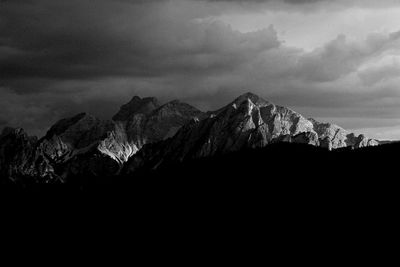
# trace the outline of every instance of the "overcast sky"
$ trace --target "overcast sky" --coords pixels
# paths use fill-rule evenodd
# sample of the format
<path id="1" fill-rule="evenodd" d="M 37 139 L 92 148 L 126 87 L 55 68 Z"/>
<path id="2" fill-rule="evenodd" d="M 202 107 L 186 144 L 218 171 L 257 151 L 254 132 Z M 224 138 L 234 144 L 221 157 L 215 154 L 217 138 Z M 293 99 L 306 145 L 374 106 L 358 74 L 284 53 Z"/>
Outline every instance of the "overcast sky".
<path id="1" fill-rule="evenodd" d="M 337 0 L 242 0 L 135 0 L 0 0 L 0 128 L 6 125 L 22 126 L 32 134 L 42 135 L 52 123 L 63 117 L 84 111 L 92 113 L 102 118 L 109 118 L 134 95 L 159 97 L 162 102 L 178 98 L 204 110 L 214 109 L 227 103 L 243 92 L 251 91 L 277 104 L 287 106 L 307 116 L 336 123 L 345 128 L 367 133 L 370 137 L 400 140 L 400 1 Z"/>

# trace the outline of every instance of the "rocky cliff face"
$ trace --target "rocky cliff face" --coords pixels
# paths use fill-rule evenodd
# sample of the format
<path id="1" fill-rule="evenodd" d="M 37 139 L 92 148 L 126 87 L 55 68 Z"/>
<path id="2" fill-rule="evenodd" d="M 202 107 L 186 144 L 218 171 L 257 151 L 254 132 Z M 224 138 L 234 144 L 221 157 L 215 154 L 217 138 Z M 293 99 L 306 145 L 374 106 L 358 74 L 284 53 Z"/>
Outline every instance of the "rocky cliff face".
<path id="1" fill-rule="evenodd" d="M 49 163 L 47 159 L 37 152 L 37 138 L 28 136 L 24 130 L 20 128 L 5 128 L 0 136 L 0 179 L 0 183 L 13 181 L 14 182 L 20 182 L 25 184 L 29 184 L 38 182 L 49 183 L 58 179 L 53 174 L 54 169 Z"/>
<path id="2" fill-rule="evenodd" d="M 68 160 L 78 154 L 84 153 L 94 146 L 97 146 L 98 142 L 104 139 L 108 132 L 114 130 L 114 124 L 109 121 L 103 121 L 94 117 L 95 116 L 83 113 L 70 118 L 61 120 L 54 125 L 48 132 L 45 137 L 39 141 L 39 150 L 48 158 L 55 162 L 63 162 Z"/>
<path id="3" fill-rule="evenodd" d="M 350 133 L 342 128 L 336 125 L 328 123 L 322 123 L 318 122 L 313 119 L 310 119 L 314 126 L 314 131 L 318 134 L 320 142 L 320 146 L 330 149 L 334 149 L 346 147 L 351 147 L 358 148 L 377 145 L 380 144 L 375 140 L 369 139 L 363 135 L 356 136 L 354 133 Z"/>
<path id="4" fill-rule="evenodd" d="M 132 156 L 146 144 L 160 141 L 173 136 L 179 129 L 191 119 L 203 116 L 203 113 L 195 108 L 185 103 L 175 100 L 160 106 L 155 98 L 144 98 L 134 97 L 129 103 L 121 107 L 120 111 L 113 117 L 114 129 L 108 132 L 108 136 L 99 143 L 98 150 L 104 154 L 109 156 L 122 165 Z"/>
<path id="5" fill-rule="evenodd" d="M 356 148 L 366 146 L 377 145 L 378 143 L 361 135 L 356 136 L 333 124 L 320 123 L 312 119 L 306 119 L 301 115 L 287 108 L 275 105 L 251 93 L 247 93 L 239 97 L 223 108 L 214 112 L 208 112 L 209 117 L 202 120 L 194 119 L 180 129 L 174 137 L 164 142 L 157 147 L 153 146 L 144 147 L 142 151 L 128 162 L 126 169 L 128 173 L 142 166 L 147 165 L 152 169 L 168 162 L 179 162 L 185 160 L 217 155 L 249 148 L 259 148 L 275 142 L 287 142 L 302 143 L 325 147 L 329 149 L 336 149 L 350 146 Z"/>
<path id="6" fill-rule="evenodd" d="M 335 125 L 305 118 L 301 115 L 287 108 L 275 105 L 251 93 L 242 95 L 226 106 L 216 111 L 204 113 L 189 105 L 176 100 L 162 105 L 154 98 L 143 98 L 135 97 L 128 103 L 122 106 L 112 120 L 102 120 L 85 113 L 58 121 L 41 140 L 29 136 L 21 129 L 5 128 L 0 137 L 0 175 L 10 181 L 19 180 L 48 183 L 57 182 L 68 182 L 69 177 L 78 176 L 94 176 L 115 175 L 121 172 L 130 173 L 144 166 L 156 168 L 168 162 L 176 162 L 221 154 L 248 148 L 261 148 L 271 143 L 282 142 L 303 143 L 333 149 L 348 147 L 357 148 L 379 144 L 374 140 L 369 139 L 362 135 L 357 136 Z"/>
<path id="7" fill-rule="evenodd" d="M 5 129 L 1 135 L 0 144 L 0 176 L 12 179 L 21 179 L 21 177 L 31 177 L 40 182 L 68 182 L 68 177 L 89 175 L 93 176 L 112 175 L 118 174 L 123 165 L 132 156 L 145 144 L 163 140 L 174 135 L 179 128 L 195 116 L 201 116 L 202 112 L 187 104 L 177 101 L 173 101 L 161 106 L 155 98 L 144 98 L 134 97 L 130 102 L 122 106 L 112 120 L 101 120 L 89 114 L 82 113 L 70 118 L 62 119 L 52 126 L 45 136 L 39 140 L 28 137 L 22 129 Z"/>
<path id="8" fill-rule="evenodd" d="M 144 144 L 156 142 L 174 136 L 178 129 L 188 122 L 190 119 L 203 116 L 203 113 L 190 105 L 175 100 L 164 105 L 151 110 L 151 112 L 135 112 L 131 114 L 122 122 L 124 123 L 127 135 L 130 141 L 134 143 L 140 149 Z"/>
<path id="9" fill-rule="evenodd" d="M 116 115 L 114 115 L 112 119 L 115 121 L 127 121 L 131 119 L 135 114 L 148 114 L 155 110 L 156 108 L 160 107 L 160 105 L 157 99 L 153 97 L 141 98 L 137 96 L 134 96 L 131 100 L 131 101 L 121 107 L 119 111 Z"/>

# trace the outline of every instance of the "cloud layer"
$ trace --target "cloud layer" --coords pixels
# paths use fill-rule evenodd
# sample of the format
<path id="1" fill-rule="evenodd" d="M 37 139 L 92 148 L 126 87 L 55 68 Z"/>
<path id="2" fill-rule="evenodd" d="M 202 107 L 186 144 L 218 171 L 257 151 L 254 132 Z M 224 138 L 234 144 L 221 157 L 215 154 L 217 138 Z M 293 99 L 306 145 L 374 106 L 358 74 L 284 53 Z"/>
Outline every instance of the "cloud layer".
<path id="1" fill-rule="evenodd" d="M 88 111 L 105 118 L 110 117 L 120 105 L 136 94 L 143 96 L 154 95 L 165 101 L 175 98 L 183 99 L 203 109 L 212 109 L 224 104 L 243 91 L 253 91 L 277 103 L 290 106 L 309 116 L 331 119 L 349 128 L 362 127 L 354 121 L 370 119 L 370 124 L 364 122 L 362 128 L 397 126 L 400 110 L 399 91 L 397 87 L 400 70 L 398 58 L 400 33 L 396 31 L 371 32 L 358 40 L 340 33 L 311 50 L 285 42 L 274 23 L 244 32 L 217 18 L 229 14 L 259 14 L 264 11 L 283 13 L 289 16 L 308 16 L 312 13 L 348 14 L 351 8 L 380 9 L 399 7 L 396 1 L 331 1 L 273 1 L 228 1 L 172 0 L 168 1 L 80 0 L 61 1 L 55 0 L 8 0 L 0 2 L 0 107 L 0 125 L 23 126 L 33 133 L 40 134 L 59 118 L 83 111 Z M 311 27 L 306 31 L 301 28 L 305 35 L 319 35 Z M 376 124 L 377 118 L 384 118 L 388 122 L 384 125 Z"/>

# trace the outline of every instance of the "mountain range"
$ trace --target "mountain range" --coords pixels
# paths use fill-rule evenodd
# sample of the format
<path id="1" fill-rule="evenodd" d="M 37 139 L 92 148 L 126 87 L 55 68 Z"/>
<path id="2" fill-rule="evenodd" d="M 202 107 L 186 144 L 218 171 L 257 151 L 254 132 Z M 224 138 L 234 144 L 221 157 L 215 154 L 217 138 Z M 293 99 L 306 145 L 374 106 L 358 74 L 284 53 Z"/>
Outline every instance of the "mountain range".
<path id="1" fill-rule="evenodd" d="M 275 143 L 291 143 L 306 144 L 329 150 L 375 146 L 380 143 L 363 135 L 351 133 L 336 125 L 306 118 L 291 109 L 276 105 L 252 93 L 247 93 L 240 96 L 226 106 L 214 111 L 203 112 L 188 104 L 175 100 L 162 105 L 153 97 L 142 98 L 135 96 L 114 115 L 111 120 L 101 120 L 89 114 L 82 113 L 72 117 L 63 119 L 54 124 L 42 138 L 31 137 L 21 128 L 4 128 L 0 136 L 0 179 L 2 183 L 40 184 L 47 183 L 80 183 L 73 177 L 93 177 L 126 175 L 134 176 L 134 173 L 143 168 L 157 169 L 168 164 L 221 155 L 246 149 L 262 148 Z"/>

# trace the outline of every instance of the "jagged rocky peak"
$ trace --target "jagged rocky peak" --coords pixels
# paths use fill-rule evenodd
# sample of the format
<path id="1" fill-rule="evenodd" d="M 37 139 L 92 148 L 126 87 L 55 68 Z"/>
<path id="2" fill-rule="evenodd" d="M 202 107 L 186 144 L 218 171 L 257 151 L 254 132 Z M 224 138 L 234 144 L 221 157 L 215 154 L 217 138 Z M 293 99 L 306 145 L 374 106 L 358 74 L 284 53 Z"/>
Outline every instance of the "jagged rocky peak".
<path id="1" fill-rule="evenodd" d="M 80 113 L 78 115 L 58 121 L 55 125 L 51 127 L 44 138 L 45 139 L 60 138 L 63 142 L 68 144 L 71 146 L 79 148 L 84 147 L 104 137 L 106 132 L 113 129 L 113 124 L 110 122 L 101 120 L 90 114 L 86 113 Z"/>
<path id="2" fill-rule="evenodd" d="M 20 128 L 4 128 L 0 135 L 0 175 L 10 177 L 33 177 L 43 182 L 65 181 L 70 175 L 101 175 L 105 173 L 113 175 L 120 172 L 122 168 L 135 169 L 141 164 L 150 164 L 151 169 L 166 161 L 179 161 L 192 158 L 206 157 L 243 149 L 263 147 L 271 143 L 280 142 L 302 143 L 334 149 L 351 146 L 355 148 L 375 145 L 379 143 L 362 135 L 355 135 L 334 124 L 319 122 L 313 119 L 307 119 L 291 109 L 276 105 L 252 93 L 245 93 L 224 107 L 216 111 L 205 113 L 190 105 L 177 100 L 161 105 L 153 97 L 141 98 L 136 96 L 128 103 L 122 106 L 112 120 L 101 120 L 85 112 L 60 120 L 52 126 L 45 136 L 38 141 L 36 137 L 30 137 Z"/>
<path id="3" fill-rule="evenodd" d="M 246 93 L 241 95 L 234 100 L 231 104 L 236 104 L 234 105 L 239 106 L 244 102 L 250 100 L 253 104 L 259 106 L 263 106 L 271 104 L 269 101 L 267 101 L 259 96 L 250 92 L 248 92 Z"/>
<path id="4" fill-rule="evenodd" d="M 126 121 L 136 114 L 148 114 L 150 113 L 159 107 L 160 107 L 159 101 L 157 99 L 153 97 L 149 97 L 141 98 L 137 96 L 134 96 L 131 100 L 131 101 L 121 107 L 119 111 L 116 115 L 114 115 L 112 119 L 115 121 Z"/>
<path id="5" fill-rule="evenodd" d="M 370 139 L 363 135 L 356 135 L 347 131 L 341 127 L 337 125 L 331 123 L 327 123 L 319 122 L 314 119 L 310 118 L 309 121 L 313 122 L 314 131 L 318 134 L 321 146 L 330 149 L 334 149 L 347 147 L 351 147 L 358 148 L 368 146 L 374 146 L 379 145 L 378 140 Z"/>
<path id="6" fill-rule="evenodd" d="M 268 106 L 273 104 L 257 95 L 250 92 L 248 92 L 241 95 L 227 105 L 215 111 L 211 111 L 207 112 L 208 116 L 213 118 L 214 117 L 218 114 L 222 113 L 223 112 L 229 112 L 229 110 L 233 109 L 237 109 L 241 107 L 248 110 L 249 113 L 253 106 L 260 107 Z"/>
<path id="7" fill-rule="evenodd" d="M 134 157 L 134 160 L 128 162 L 128 169 L 136 168 L 135 164 L 150 162 L 154 163 L 154 167 L 169 161 L 179 161 L 217 155 L 248 148 L 256 148 L 263 147 L 271 143 L 284 142 L 301 143 L 333 149 L 345 147 L 358 147 L 376 145 L 376 141 L 369 139 L 364 136 L 355 136 L 336 125 L 327 123 L 321 123 L 312 119 L 308 119 L 291 109 L 273 104 L 252 93 L 245 93 L 223 108 L 211 113 L 207 118 L 200 120 L 192 119 L 187 123 L 170 139 L 166 140 L 158 150 L 153 147 L 144 147 L 140 153 Z"/>
<path id="8" fill-rule="evenodd" d="M 3 138 L 7 136 L 14 135 L 27 135 L 25 131 L 21 128 L 14 128 L 10 127 L 6 126 L 8 127 L 4 127 L 0 135 L 0 138 Z"/>
<path id="9" fill-rule="evenodd" d="M 178 131 L 180 127 L 187 123 L 190 119 L 202 116 L 202 112 L 188 104 L 182 102 L 178 100 L 174 100 L 160 106 L 155 98 L 144 98 L 134 97 L 131 102 L 123 106 L 118 114 L 114 116 L 115 128 L 112 132 L 109 132 L 107 138 L 101 141 L 98 150 L 102 153 L 110 157 L 122 165 L 125 162 L 146 144 L 160 141 L 173 136 Z"/>
<path id="10" fill-rule="evenodd" d="M 0 136 L 0 177 L 7 177 L 11 180 L 13 180 L 20 176 L 20 174 L 24 172 L 24 169 L 30 164 L 30 159 L 34 153 L 37 141 L 37 137 L 31 137 L 21 128 L 17 128 L 5 127 Z M 30 172 L 34 174 L 34 171 Z"/>
<path id="11" fill-rule="evenodd" d="M 69 118 L 60 120 L 55 124 L 39 142 L 38 150 L 38 154 L 42 154 L 46 158 L 58 163 L 66 162 L 76 155 L 88 152 L 92 148 L 96 147 L 101 140 L 107 137 L 108 132 L 114 129 L 113 122 L 101 120 L 87 113 L 81 113 L 77 115 Z"/>
<path id="12" fill-rule="evenodd" d="M 57 135 L 62 133 L 68 129 L 71 125 L 73 125 L 82 119 L 88 114 L 85 113 L 80 113 L 76 115 L 68 118 L 64 118 L 56 122 L 50 129 L 47 133 L 46 136 Z"/>
<path id="13" fill-rule="evenodd" d="M 190 105 L 177 100 L 174 100 L 163 105 L 157 108 L 148 114 L 136 114 L 127 121 L 126 128 L 128 139 L 134 143 L 139 149 L 145 144 L 150 143 L 157 142 L 173 136 L 179 129 L 181 127 L 187 123 L 193 118 L 198 117 L 202 117 L 204 113 Z"/>
<path id="14" fill-rule="evenodd" d="M 126 131 L 122 123 L 115 123 L 114 130 L 108 132 L 107 134 L 108 136 L 100 142 L 97 148 L 101 153 L 108 156 L 114 160 L 120 165 L 124 164 L 128 159 L 138 151 L 138 147 L 134 142 L 130 142 L 127 136 Z"/>
<path id="15" fill-rule="evenodd" d="M 163 116 L 178 115 L 186 118 L 189 117 L 194 117 L 202 114 L 203 112 L 192 106 L 179 100 L 173 100 L 163 105 L 154 111 L 154 113 Z"/>
<path id="16" fill-rule="evenodd" d="M 0 145 L 2 145 L 3 144 L 5 139 L 19 139 L 28 141 L 32 143 L 36 142 L 37 141 L 37 137 L 35 136 L 29 136 L 26 131 L 22 128 L 16 128 L 10 127 L 6 126 L 8 127 L 4 127 L 0 135 Z"/>
<path id="17" fill-rule="evenodd" d="M 9 149 L 14 150 L 21 149 L 25 149 L 24 145 L 28 145 L 32 147 L 36 144 L 38 140 L 36 136 L 29 136 L 26 131 L 22 128 L 20 128 L 4 127 L 0 135 L 0 147 L 10 146 Z"/>

